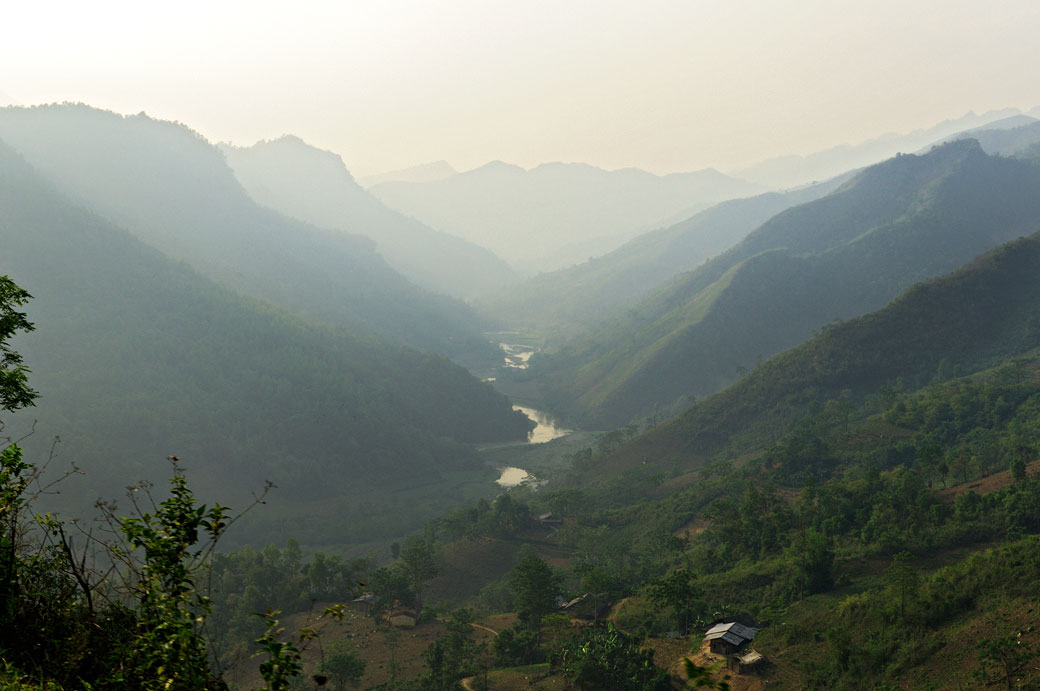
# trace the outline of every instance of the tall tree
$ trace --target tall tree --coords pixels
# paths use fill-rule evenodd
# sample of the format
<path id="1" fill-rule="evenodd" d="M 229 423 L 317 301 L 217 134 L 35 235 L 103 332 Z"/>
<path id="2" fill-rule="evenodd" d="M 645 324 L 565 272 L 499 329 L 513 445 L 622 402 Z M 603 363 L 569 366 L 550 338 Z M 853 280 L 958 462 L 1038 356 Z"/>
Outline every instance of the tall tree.
<path id="1" fill-rule="evenodd" d="M 404 546 L 401 550 L 399 563 L 419 601 L 422 601 L 422 592 L 424 584 L 435 576 L 438 570 L 436 559 L 430 541 L 422 536 L 414 535 L 406 539 Z"/>
<path id="2" fill-rule="evenodd" d="M 1015 687 L 1015 676 L 1022 672 L 1027 664 L 1038 656 L 1040 652 L 1024 643 L 1020 635 L 1010 634 L 982 640 L 977 644 L 978 654 L 978 664 L 972 674 L 975 679 L 988 685 L 1004 682 L 1009 691 Z"/>
<path id="3" fill-rule="evenodd" d="M 694 584 L 691 574 L 687 570 L 680 569 L 672 572 L 665 577 L 650 584 L 647 590 L 650 600 L 657 609 L 671 608 L 674 613 L 682 635 L 686 634 L 693 618 L 698 611 L 703 609 L 704 605 L 700 600 L 701 592 Z"/>
<path id="4" fill-rule="evenodd" d="M 911 563 L 912 556 L 909 552 L 903 551 L 894 556 L 891 564 L 886 572 L 886 579 L 899 596 L 900 618 L 906 621 L 906 605 L 916 597 L 920 580 L 918 572 Z"/>
<path id="5" fill-rule="evenodd" d="M 19 331 L 28 332 L 33 330 L 33 324 L 28 321 L 25 314 L 16 310 L 31 299 L 31 295 L 13 282 L 7 275 L 0 276 L 0 410 L 11 411 L 21 408 L 31 406 L 38 393 L 29 387 L 27 377 L 29 370 L 24 366 L 21 355 L 10 347 L 8 340 Z"/>
<path id="6" fill-rule="evenodd" d="M 530 628 L 536 628 L 544 616 L 552 612 L 556 607 L 556 598 L 559 592 L 559 576 L 537 554 L 533 549 L 525 549 L 509 577 L 508 583 L 513 594 L 514 607 L 521 622 Z"/>

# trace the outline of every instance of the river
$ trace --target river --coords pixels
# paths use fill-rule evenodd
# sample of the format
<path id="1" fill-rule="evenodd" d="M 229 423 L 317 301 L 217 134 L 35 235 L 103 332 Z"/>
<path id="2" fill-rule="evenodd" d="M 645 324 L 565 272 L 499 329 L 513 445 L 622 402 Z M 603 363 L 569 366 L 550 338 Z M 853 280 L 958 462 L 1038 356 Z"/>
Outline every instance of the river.
<path id="1" fill-rule="evenodd" d="M 528 443 L 544 443 L 571 433 L 573 430 L 567 429 L 562 427 L 558 427 L 553 419 L 545 413 L 532 408 L 517 405 L 513 405 L 513 410 L 522 411 L 525 415 L 536 423 L 535 428 L 528 434 Z"/>
<path id="2" fill-rule="evenodd" d="M 545 443 L 569 434 L 574 431 L 557 425 L 554 419 L 546 413 L 527 406 L 513 405 L 513 409 L 521 412 L 536 423 L 528 436 L 527 443 L 532 444 Z M 504 357 L 504 367 L 515 369 L 527 369 L 529 358 L 537 351 L 529 346 L 500 342 Z M 510 466 L 500 468 L 501 475 L 495 483 L 504 488 L 509 488 L 524 484 L 539 483 L 536 477 L 523 468 Z"/>

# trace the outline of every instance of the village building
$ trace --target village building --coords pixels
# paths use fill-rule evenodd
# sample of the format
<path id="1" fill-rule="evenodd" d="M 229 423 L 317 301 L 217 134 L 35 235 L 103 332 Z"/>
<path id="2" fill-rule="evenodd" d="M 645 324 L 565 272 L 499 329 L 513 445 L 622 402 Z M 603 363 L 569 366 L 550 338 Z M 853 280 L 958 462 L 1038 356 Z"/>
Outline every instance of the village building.
<path id="1" fill-rule="evenodd" d="M 765 662 L 765 657 L 753 649 L 750 649 L 741 654 L 738 654 L 728 657 L 726 665 L 729 670 L 742 674 L 755 673 Z"/>
<path id="2" fill-rule="evenodd" d="M 387 615 L 386 620 L 392 626 L 399 628 L 414 628 L 417 624 L 419 620 L 419 613 L 414 609 L 392 609 Z"/>
<path id="3" fill-rule="evenodd" d="M 562 604 L 559 608 L 560 612 L 571 617 L 588 621 L 596 621 L 607 614 L 610 606 L 604 594 L 593 594 L 587 593 Z"/>
<path id="4" fill-rule="evenodd" d="M 352 609 L 361 613 L 371 613 L 379 603 L 379 597 L 373 593 L 369 592 L 370 593 L 365 593 L 359 597 L 352 600 L 351 605 Z"/>
<path id="5" fill-rule="evenodd" d="M 540 525 L 552 527 L 563 525 L 563 520 L 550 512 L 539 515 L 538 520 Z"/>
<path id="6" fill-rule="evenodd" d="M 759 629 L 736 621 L 731 621 L 724 623 L 718 623 L 706 632 L 705 640 L 709 641 L 709 648 L 712 653 L 729 656 L 740 652 L 746 645 L 752 641 Z"/>

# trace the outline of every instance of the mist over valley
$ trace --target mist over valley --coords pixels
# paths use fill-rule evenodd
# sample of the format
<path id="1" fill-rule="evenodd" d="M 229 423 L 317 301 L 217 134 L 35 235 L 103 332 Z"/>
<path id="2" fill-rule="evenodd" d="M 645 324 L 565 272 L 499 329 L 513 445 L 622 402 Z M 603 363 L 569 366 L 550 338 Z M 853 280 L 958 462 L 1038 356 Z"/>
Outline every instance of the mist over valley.
<path id="1" fill-rule="evenodd" d="M 23 690 L 220 689 L 714 689 L 1037 688 L 1040 673 L 1040 93 L 1032 76 L 1040 11 L 1021 1 L 983 12 L 958 2 L 925 12 L 881 0 L 842 10 L 811 0 L 786 8 L 653 2 L 649 6 L 487 5 L 457 0 L 436 8 L 407 0 L 399 5 L 307 3 L 291 8 L 187 5 L 171 16 L 75 8 L 45 37 L 39 8 L 13 10 L 0 96 L 0 687 Z"/>

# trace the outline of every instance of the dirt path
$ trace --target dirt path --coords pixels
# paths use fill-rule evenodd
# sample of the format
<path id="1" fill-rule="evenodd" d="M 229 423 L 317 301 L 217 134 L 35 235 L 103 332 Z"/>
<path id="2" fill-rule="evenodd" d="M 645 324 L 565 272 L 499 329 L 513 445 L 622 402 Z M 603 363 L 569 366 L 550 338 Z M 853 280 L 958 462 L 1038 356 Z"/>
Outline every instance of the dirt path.
<path id="1" fill-rule="evenodd" d="M 486 631 L 490 633 L 496 637 L 499 635 L 498 632 L 486 626 L 479 624 L 471 622 L 472 627 Z"/>

